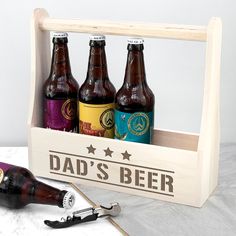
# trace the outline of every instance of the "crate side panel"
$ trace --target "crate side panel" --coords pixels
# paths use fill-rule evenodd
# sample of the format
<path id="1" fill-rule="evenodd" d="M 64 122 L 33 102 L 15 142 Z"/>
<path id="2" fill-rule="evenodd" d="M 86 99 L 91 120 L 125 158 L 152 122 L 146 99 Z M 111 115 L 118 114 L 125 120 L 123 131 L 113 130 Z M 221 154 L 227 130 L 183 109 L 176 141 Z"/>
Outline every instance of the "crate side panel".
<path id="1" fill-rule="evenodd" d="M 154 130 L 153 135 L 153 144 L 160 146 L 168 147 L 173 148 L 182 149 L 192 151 L 197 151 L 199 135 L 200 134 L 181 132 L 175 132 L 168 130 Z"/>
<path id="2" fill-rule="evenodd" d="M 163 200 L 197 206 L 198 202 L 198 195 L 196 191 L 196 185 L 198 184 L 197 169 L 197 157 L 196 152 L 162 147 L 151 145 L 145 145 L 109 139 L 49 130 L 41 128 L 32 128 L 31 132 L 32 138 L 32 154 L 31 167 L 34 174 L 41 176 L 65 181 L 82 183 L 104 188 Z"/>
<path id="3" fill-rule="evenodd" d="M 212 18 L 208 25 L 207 34 L 206 57 L 205 83 L 204 88 L 204 94 L 203 107 L 201 127 L 200 133 L 198 150 L 199 154 L 199 166 L 201 173 L 201 191 L 202 201 L 205 201 L 216 187 L 218 179 L 219 153 L 220 137 L 220 111 L 219 107 L 220 87 L 220 66 L 221 54 L 222 32 L 222 23 L 220 18 Z"/>

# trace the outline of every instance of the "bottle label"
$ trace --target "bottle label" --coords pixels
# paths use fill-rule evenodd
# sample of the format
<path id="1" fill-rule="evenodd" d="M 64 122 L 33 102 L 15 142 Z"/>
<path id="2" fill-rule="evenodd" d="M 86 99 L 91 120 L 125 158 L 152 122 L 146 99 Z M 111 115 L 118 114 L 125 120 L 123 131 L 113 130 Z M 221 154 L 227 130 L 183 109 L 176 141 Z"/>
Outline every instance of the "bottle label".
<path id="1" fill-rule="evenodd" d="M 76 99 L 63 99 L 59 100 L 45 99 L 44 104 L 44 127 L 53 129 L 71 132 L 77 132 L 77 104 Z"/>
<path id="2" fill-rule="evenodd" d="M 0 162 L 0 184 L 1 184 L 4 178 L 4 173 L 6 173 L 6 171 L 12 167 L 12 165 L 5 163 Z"/>
<path id="3" fill-rule="evenodd" d="M 149 113 L 142 112 L 128 113 L 115 110 L 115 139 L 119 139 L 122 140 L 135 142 L 146 143 L 148 144 L 151 143 L 152 139 L 153 122 L 154 114 L 153 112 L 147 112 Z"/>
<path id="4" fill-rule="evenodd" d="M 110 138 L 114 138 L 114 103 L 104 104 L 99 105 L 97 104 L 88 104 L 80 102 L 79 103 L 79 130 L 81 134 L 85 134 L 90 135 L 104 137 Z"/>

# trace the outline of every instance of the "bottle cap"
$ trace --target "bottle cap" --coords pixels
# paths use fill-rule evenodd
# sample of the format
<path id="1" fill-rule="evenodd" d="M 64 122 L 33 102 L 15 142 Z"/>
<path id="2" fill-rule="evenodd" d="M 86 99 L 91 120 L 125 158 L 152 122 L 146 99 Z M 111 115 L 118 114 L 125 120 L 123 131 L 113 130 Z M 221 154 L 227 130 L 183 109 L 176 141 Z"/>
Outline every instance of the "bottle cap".
<path id="1" fill-rule="evenodd" d="M 67 38 L 68 36 L 69 35 L 65 32 L 53 32 L 53 37 L 56 38 Z"/>
<path id="2" fill-rule="evenodd" d="M 126 41 L 128 41 L 128 44 L 143 44 L 144 42 L 145 41 L 141 38 L 130 38 Z"/>
<path id="3" fill-rule="evenodd" d="M 63 203 L 63 208 L 68 209 L 72 208 L 75 202 L 75 198 L 74 194 L 70 192 L 66 192 L 65 196 L 64 194 Z"/>
<path id="4" fill-rule="evenodd" d="M 97 41 L 102 41 L 106 39 L 105 35 L 90 35 L 89 38 L 90 40 Z"/>

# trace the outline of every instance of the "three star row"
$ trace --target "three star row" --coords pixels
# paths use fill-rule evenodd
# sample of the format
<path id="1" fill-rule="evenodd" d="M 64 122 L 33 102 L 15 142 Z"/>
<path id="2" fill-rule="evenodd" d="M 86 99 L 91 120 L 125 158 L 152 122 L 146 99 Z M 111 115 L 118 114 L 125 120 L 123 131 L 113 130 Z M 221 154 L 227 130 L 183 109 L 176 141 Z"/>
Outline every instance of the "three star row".
<path id="1" fill-rule="evenodd" d="M 105 157 L 108 156 L 112 157 L 112 155 L 114 151 L 112 151 L 108 146 L 107 149 L 102 150 L 105 152 Z M 91 153 L 95 155 L 96 148 L 92 146 L 92 143 L 89 147 L 85 147 L 88 149 L 88 154 Z M 123 157 L 123 160 L 126 160 L 124 159 L 130 160 L 131 153 L 130 155 L 127 151 L 127 150 L 123 153 L 121 153 Z"/>

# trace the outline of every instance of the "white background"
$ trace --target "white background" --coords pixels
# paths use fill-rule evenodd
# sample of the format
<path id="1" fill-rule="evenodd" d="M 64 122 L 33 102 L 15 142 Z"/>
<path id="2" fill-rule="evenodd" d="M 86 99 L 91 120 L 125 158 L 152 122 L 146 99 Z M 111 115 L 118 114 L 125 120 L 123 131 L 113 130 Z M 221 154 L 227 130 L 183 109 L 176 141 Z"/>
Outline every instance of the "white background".
<path id="1" fill-rule="evenodd" d="M 34 8 L 42 7 L 47 9 L 51 17 L 67 18 L 96 19 L 168 23 L 206 25 L 212 16 L 218 16 L 222 18 L 223 26 L 222 68 L 221 79 L 221 142 L 236 142 L 236 134 L 235 124 L 236 107 L 235 103 L 236 77 L 236 5 L 234 0 L 200 0 L 196 1 L 182 0 L 157 0 L 133 1 L 121 0 L 117 1 L 105 0 L 91 0 L 87 1 L 71 0 L 29 1 L 23 0 L 19 1 L 3 0 L 0 3 L 0 110 L 0 146 L 15 146 L 27 144 L 27 117 L 29 100 L 30 76 L 30 19 Z M 155 118 L 155 126 L 160 128 L 193 132 L 199 132 L 200 127 L 205 63 L 205 43 L 157 39 L 145 39 L 145 57 L 147 80 L 156 97 Z M 118 90 L 123 81 L 127 52 L 126 47 L 126 37 L 112 36 L 107 36 L 107 45 L 106 49 L 109 74 L 111 80 Z M 85 79 L 88 59 L 88 34 L 69 34 L 69 48 L 73 75 L 81 85 Z"/>

